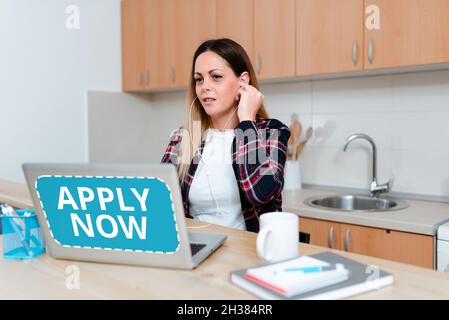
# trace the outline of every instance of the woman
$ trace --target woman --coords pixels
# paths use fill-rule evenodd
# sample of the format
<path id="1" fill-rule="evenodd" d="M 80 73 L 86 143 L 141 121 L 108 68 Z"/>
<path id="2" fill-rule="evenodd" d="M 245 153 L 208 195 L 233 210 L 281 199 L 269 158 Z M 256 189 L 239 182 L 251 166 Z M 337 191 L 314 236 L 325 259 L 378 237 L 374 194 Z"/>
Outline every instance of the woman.
<path id="1" fill-rule="evenodd" d="M 187 96 L 189 102 L 185 125 L 173 132 L 162 162 L 177 165 L 186 216 L 213 223 L 255 232 L 259 231 L 259 215 L 269 212 L 282 210 L 283 168 L 286 160 L 287 144 L 290 134 L 288 127 L 276 119 L 269 119 L 263 103 L 264 97 L 260 92 L 253 68 L 246 52 L 239 44 L 229 39 L 215 39 L 206 41 L 197 48 L 193 58 L 191 78 Z"/>

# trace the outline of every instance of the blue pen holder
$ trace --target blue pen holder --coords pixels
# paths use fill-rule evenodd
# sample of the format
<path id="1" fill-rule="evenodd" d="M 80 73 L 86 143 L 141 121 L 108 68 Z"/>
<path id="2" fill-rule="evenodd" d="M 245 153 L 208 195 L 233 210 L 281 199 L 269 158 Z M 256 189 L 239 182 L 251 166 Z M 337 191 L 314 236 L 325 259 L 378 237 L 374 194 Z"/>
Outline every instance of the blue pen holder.
<path id="1" fill-rule="evenodd" d="M 35 210 L 17 210 L 15 211 L 17 215 L 1 215 L 3 230 L 3 252 L 4 258 L 11 259 L 31 259 L 45 252 L 45 245 L 43 236 L 39 224 Z"/>

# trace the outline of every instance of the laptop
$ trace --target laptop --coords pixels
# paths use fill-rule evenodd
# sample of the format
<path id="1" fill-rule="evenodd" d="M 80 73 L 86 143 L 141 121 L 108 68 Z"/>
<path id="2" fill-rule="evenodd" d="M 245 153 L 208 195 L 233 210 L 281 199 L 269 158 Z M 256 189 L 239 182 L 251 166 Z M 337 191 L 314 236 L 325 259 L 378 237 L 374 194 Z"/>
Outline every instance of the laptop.
<path id="1" fill-rule="evenodd" d="M 200 232 L 187 232 L 181 192 L 175 166 L 171 164 L 111 164 L 25 163 L 22 167 L 43 234 L 46 241 L 47 252 L 54 258 L 62 259 L 88 261 L 181 269 L 193 269 L 224 243 L 227 237 L 223 234 Z M 163 208 L 153 207 L 148 214 L 141 213 L 139 217 L 127 202 L 134 201 L 136 207 L 148 210 L 147 206 L 161 204 L 168 196 L 171 201 Z M 124 187 L 133 183 L 137 186 L 148 185 L 148 188 L 130 188 L 132 192 L 118 194 Z M 117 188 L 99 188 L 93 186 L 98 183 L 116 183 Z M 115 199 L 119 199 L 112 216 L 104 213 L 112 206 Z M 150 231 L 147 241 L 141 230 Z M 57 209 L 66 210 L 64 214 L 57 213 Z M 145 225 L 139 225 L 139 220 L 146 221 Z M 99 204 L 94 204 L 94 199 L 99 199 Z M 120 218 L 120 223 L 114 221 L 116 217 Z M 151 247 L 142 250 L 142 245 Z M 159 227 L 150 229 L 158 223 Z M 124 237 L 119 242 L 117 237 Z M 120 234 L 122 228 L 125 235 Z M 78 191 L 78 198 L 74 190 Z M 89 185 L 94 187 L 88 190 Z M 97 242 L 91 246 L 92 241 Z M 96 217 L 96 222 L 91 220 Z"/>

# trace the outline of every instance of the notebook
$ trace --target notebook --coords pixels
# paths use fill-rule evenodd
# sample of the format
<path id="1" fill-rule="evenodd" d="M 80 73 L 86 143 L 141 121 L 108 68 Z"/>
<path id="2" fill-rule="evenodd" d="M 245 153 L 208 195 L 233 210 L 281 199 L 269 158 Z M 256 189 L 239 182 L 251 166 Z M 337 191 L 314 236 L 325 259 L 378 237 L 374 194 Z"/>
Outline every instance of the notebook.
<path id="1" fill-rule="evenodd" d="M 244 279 L 257 283 L 282 295 L 287 298 L 306 292 L 347 280 L 349 277 L 349 271 L 341 264 L 332 264 L 307 256 L 303 256 L 293 259 L 268 265 L 247 269 L 244 275 Z"/>
<path id="2" fill-rule="evenodd" d="M 331 252 L 324 252 L 316 254 L 301 257 L 302 261 L 304 267 L 330 267 L 334 269 L 330 271 L 312 272 L 312 274 L 299 273 L 296 280 L 289 275 L 282 280 L 273 282 L 273 270 L 279 272 L 278 263 L 260 266 L 252 268 L 242 269 L 231 272 L 230 281 L 234 284 L 262 299 L 276 300 L 277 299 L 321 299 L 325 300 L 340 299 L 377 289 L 393 284 L 393 274 L 381 270 L 374 266 L 369 266 Z M 325 272 L 335 272 L 335 277 L 331 276 L 326 279 L 317 275 Z M 287 268 L 291 268 L 287 263 L 294 263 L 297 258 L 282 262 L 281 266 Z M 287 287 L 287 292 L 279 292 L 283 285 Z M 270 287 L 273 283 L 277 284 L 279 288 Z M 266 276 L 271 272 L 271 278 Z M 294 282 L 286 285 L 289 281 Z M 313 275 L 316 281 L 314 284 Z M 307 278 L 307 276 L 312 276 L 312 278 Z M 340 270 L 339 275 L 337 270 Z"/>

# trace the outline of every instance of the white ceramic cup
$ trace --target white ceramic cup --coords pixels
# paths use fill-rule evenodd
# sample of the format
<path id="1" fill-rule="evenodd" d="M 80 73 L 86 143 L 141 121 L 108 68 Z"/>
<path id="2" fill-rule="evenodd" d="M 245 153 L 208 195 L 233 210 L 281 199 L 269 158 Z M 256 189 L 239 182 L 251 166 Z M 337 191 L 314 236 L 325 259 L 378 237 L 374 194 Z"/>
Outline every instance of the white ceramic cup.
<path id="1" fill-rule="evenodd" d="M 274 262 L 294 258 L 299 255 L 299 219 L 296 214 L 285 212 L 268 212 L 270 213 L 265 213 L 260 216 L 260 230 L 257 237 L 256 246 L 257 255 L 262 259 L 268 262 Z"/>

